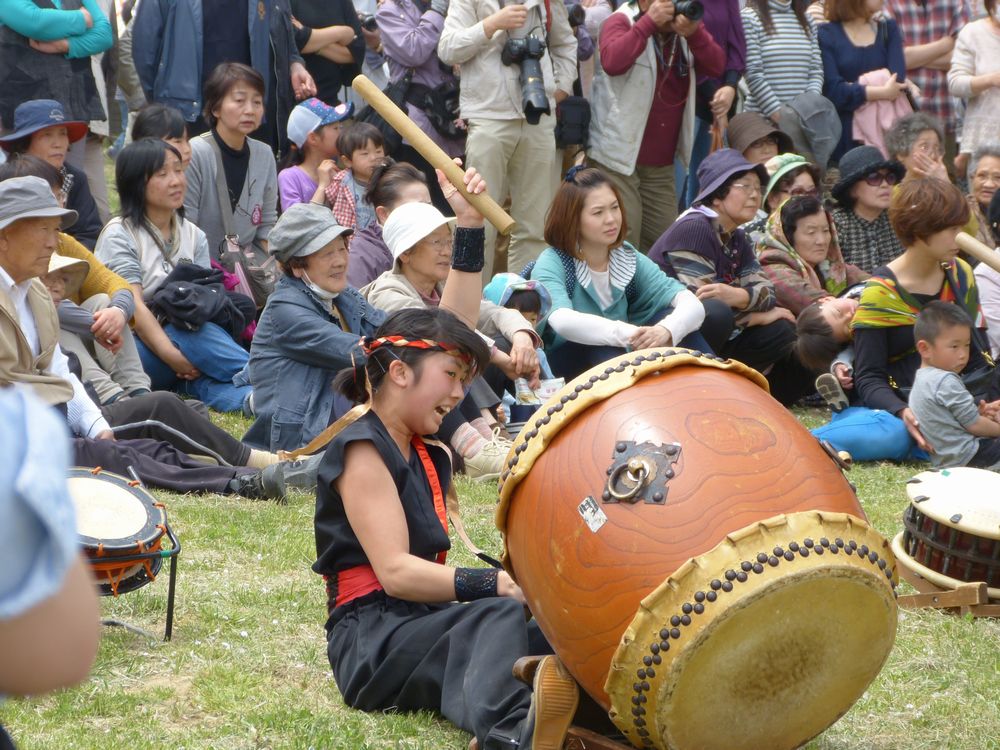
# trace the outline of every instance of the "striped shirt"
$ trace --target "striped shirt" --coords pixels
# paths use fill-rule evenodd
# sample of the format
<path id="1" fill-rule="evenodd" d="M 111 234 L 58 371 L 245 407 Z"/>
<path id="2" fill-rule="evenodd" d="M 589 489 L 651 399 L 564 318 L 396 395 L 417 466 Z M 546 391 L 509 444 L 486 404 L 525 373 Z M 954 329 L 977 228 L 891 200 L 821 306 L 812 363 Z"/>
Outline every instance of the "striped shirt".
<path id="1" fill-rule="evenodd" d="M 823 84 L 823 68 L 814 23 L 808 16 L 809 34 L 802 29 L 788 1 L 768 0 L 774 27 L 773 33 L 767 33 L 756 11 L 746 6 L 741 11 L 747 45 L 745 79 L 750 92 L 745 105 L 747 110 L 772 115 L 783 105 L 805 91 L 821 94 Z"/>

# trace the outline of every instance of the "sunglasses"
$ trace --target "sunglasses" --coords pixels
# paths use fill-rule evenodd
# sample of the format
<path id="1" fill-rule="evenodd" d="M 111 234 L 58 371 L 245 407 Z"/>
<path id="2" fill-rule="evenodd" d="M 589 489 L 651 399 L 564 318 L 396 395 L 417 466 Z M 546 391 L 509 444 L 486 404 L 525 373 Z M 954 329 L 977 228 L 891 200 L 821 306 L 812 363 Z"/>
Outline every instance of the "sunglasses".
<path id="1" fill-rule="evenodd" d="M 880 186 L 883 182 L 889 186 L 893 186 L 897 184 L 899 180 L 898 176 L 894 172 L 878 171 L 867 175 L 863 178 L 865 183 L 870 186 L 875 187 Z"/>

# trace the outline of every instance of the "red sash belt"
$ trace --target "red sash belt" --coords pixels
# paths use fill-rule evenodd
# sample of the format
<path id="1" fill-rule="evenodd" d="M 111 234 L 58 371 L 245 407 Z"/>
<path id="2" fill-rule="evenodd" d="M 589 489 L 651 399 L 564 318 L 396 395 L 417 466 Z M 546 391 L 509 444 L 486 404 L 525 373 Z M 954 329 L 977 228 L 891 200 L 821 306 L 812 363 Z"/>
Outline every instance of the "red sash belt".
<path id="1" fill-rule="evenodd" d="M 325 577 L 327 585 L 329 611 L 375 591 L 383 590 L 370 564 L 363 564 L 336 573 L 336 597 L 333 601 L 329 577 Z M 423 441 L 415 435 L 411 442 L 425 470 L 432 494 L 436 514 L 446 533 L 448 529 L 447 514 L 442 487 L 436 470 Z M 436 562 L 444 564 L 447 552 L 443 550 L 436 557 Z"/>

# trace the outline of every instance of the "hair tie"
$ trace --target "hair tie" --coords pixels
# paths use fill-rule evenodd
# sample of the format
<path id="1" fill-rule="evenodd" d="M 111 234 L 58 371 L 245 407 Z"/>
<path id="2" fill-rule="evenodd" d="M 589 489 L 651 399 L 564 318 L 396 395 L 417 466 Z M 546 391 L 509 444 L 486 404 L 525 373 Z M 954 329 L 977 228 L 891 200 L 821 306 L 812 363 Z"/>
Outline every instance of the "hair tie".
<path id="1" fill-rule="evenodd" d="M 565 182 L 574 183 L 575 185 L 575 178 L 580 171 L 587 168 L 584 164 L 578 164 L 569 168 L 566 173 L 564 179 Z"/>

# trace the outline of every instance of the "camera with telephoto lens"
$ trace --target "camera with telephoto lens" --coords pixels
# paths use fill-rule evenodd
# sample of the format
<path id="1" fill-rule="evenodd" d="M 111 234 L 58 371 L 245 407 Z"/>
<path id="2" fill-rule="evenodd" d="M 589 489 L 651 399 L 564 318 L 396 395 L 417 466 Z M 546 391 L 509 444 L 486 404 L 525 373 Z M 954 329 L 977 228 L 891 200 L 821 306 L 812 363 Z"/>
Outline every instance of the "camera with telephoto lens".
<path id="1" fill-rule="evenodd" d="M 701 0 L 675 0 L 674 6 L 675 10 L 675 14 L 682 15 L 695 22 L 701 20 L 704 14 L 704 7 Z"/>
<path id="2" fill-rule="evenodd" d="M 369 14 L 362 17 L 360 23 L 361 27 L 369 32 L 373 32 L 377 30 L 377 23 L 375 15 Z"/>
<path id="3" fill-rule="evenodd" d="M 529 36 L 521 38 L 508 38 L 501 52 L 501 60 L 504 65 L 510 66 L 516 64 L 520 66 L 520 74 L 519 78 L 522 91 L 522 108 L 527 122 L 532 125 L 537 124 L 543 114 L 550 114 L 549 102 L 545 90 L 540 61 L 546 49 L 545 41 L 537 37 Z"/>

